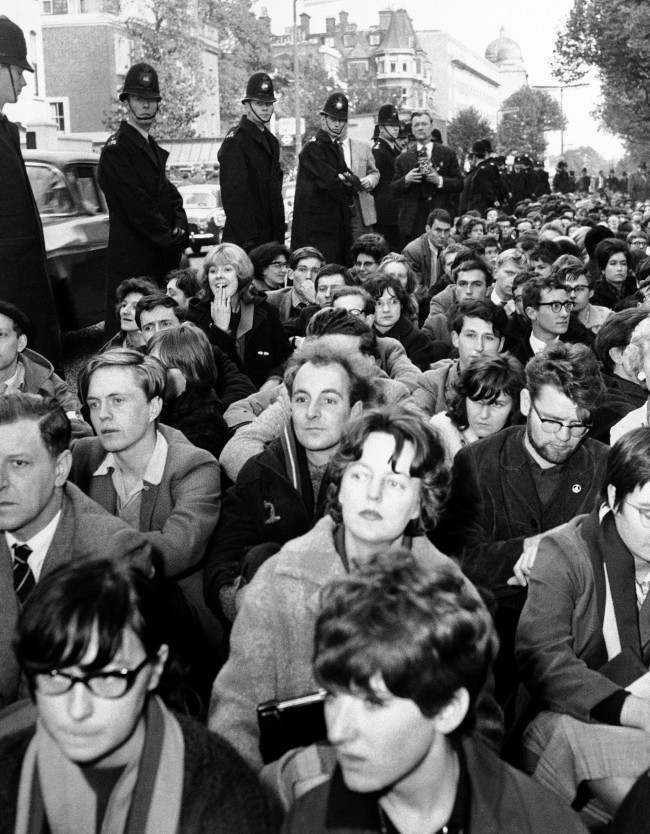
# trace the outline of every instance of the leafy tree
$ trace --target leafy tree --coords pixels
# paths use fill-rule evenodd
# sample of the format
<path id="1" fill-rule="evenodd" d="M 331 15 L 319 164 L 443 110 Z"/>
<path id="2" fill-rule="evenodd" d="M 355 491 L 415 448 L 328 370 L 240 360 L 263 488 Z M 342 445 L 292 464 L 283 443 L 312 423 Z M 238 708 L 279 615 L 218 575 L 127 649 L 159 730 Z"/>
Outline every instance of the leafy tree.
<path id="1" fill-rule="evenodd" d="M 523 86 L 508 97 L 502 104 L 502 118 L 498 132 L 498 139 L 500 146 L 509 151 L 526 152 L 536 157 L 543 156 L 547 143 L 544 135 L 545 131 L 561 129 L 566 121 L 561 112 L 559 104 L 550 94 L 545 91 Z"/>
<path id="2" fill-rule="evenodd" d="M 199 15 L 202 20 L 218 31 L 220 36 L 219 51 L 219 82 L 220 112 L 222 124 L 226 127 L 238 120 L 242 112 L 241 100 L 245 91 L 247 80 L 252 73 L 262 70 L 272 72 L 271 49 L 271 34 L 264 22 L 253 14 L 251 0 L 199 0 Z"/>
<path id="3" fill-rule="evenodd" d="M 131 62 L 144 61 L 153 64 L 158 74 L 161 91 L 163 98 L 156 124 L 156 134 L 162 138 L 191 138 L 195 134 L 193 123 L 200 114 L 199 105 L 205 83 L 202 72 L 200 43 L 197 37 L 197 26 L 191 15 L 188 0 L 141 0 L 139 8 L 141 16 L 128 18 L 123 21 L 125 32 L 131 43 Z M 111 106 L 105 115 L 104 123 L 109 130 L 115 130 L 126 109 L 119 101 L 117 91 Z"/>
<path id="4" fill-rule="evenodd" d="M 555 47 L 554 75 L 563 83 L 569 83 L 584 77 L 590 67 L 597 68 L 601 80 L 602 102 L 597 114 L 611 131 L 621 136 L 635 156 L 647 156 L 650 151 L 649 131 L 650 125 L 650 41 L 647 36 L 650 29 L 650 4 L 642 0 L 575 0 L 564 29 L 558 34 Z"/>
<path id="5" fill-rule="evenodd" d="M 469 107 L 458 112 L 456 116 L 449 122 L 447 129 L 447 144 L 451 147 L 462 157 L 468 152 L 475 141 L 486 138 L 494 141 L 495 133 L 487 119 L 475 107 Z"/>
<path id="6" fill-rule="evenodd" d="M 319 113 L 330 93 L 340 88 L 335 79 L 326 75 L 317 57 L 312 55 L 308 56 L 302 55 L 300 59 L 299 70 L 299 92 L 300 112 L 305 121 L 304 141 L 314 135 L 320 126 L 320 118 Z M 291 59 L 282 56 L 278 61 L 274 83 L 276 91 L 280 99 L 276 107 L 276 114 L 280 117 L 293 117 L 295 112 L 294 83 L 293 63 Z"/>
<path id="7" fill-rule="evenodd" d="M 589 174 L 594 175 L 600 170 L 609 172 L 610 162 L 591 146 L 580 146 L 566 151 L 564 156 L 550 156 L 548 162 L 551 169 L 555 168 L 560 159 L 566 161 L 569 170 L 574 170 L 578 176 L 582 168 L 586 167 Z"/>

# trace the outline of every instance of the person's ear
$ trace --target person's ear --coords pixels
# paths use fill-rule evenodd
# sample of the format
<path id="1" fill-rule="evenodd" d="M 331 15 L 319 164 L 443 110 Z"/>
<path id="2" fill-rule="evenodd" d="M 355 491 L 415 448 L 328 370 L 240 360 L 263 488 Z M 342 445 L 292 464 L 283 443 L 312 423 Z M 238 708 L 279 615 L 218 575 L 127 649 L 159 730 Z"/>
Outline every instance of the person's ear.
<path id="1" fill-rule="evenodd" d="M 451 340 L 452 344 L 455 349 L 458 349 L 459 345 L 459 335 L 456 331 L 452 331 L 451 334 Z"/>
<path id="2" fill-rule="evenodd" d="M 455 731 L 462 723 L 466 716 L 469 709 L 470 701 L 469 691 L 464 687 L 460 687 L 454 693 L 450 699 L 438 712 L 434 717 L 433 720 L 436 731 L 444 735 L 448 735 Z"/>
<path id="3" fill-rule="evenodd" d="M 530 393 L 527 388 L 523 388 L 520 393 L 520 412 L 524 417 L 528 417 L 531 409 L 531 398 Z"/>
<path id="4" fill-rule="evenodd" d="M 608 350 L 608 354 L 612 361 L 615 365 L 622 364 L 623 360 L 624 347 L 616 346 L 612 347 Z"/>
<path id="5" fill-rule="evenodd" d="M 158 396 L 154 396 L 148 403 L 149 415 L 149 422 L 154 422 L 159 416 L 161 412 L 163 405 L 163 401 L 162 397 Z"/>
<path id="6" fill-rule="evenodd" d="M 357 400 L 352 406 L 350 412 L 350 419 L 356 418 L 362 414 L 363 410 L 363 404 L 361 400 Z"/>
<path id="7" fill-rule="evenodd" d="M 17 349 L 18 353 L 22 353 L 26 349 L 28 340 L 26 334 L 22 334 L 18 337 L 17 344 Z"/>
<path id="8" fill-rule="evenodd" d="M 165 666 L 169 656 L 169 648 L 167 644 L 162 644 L 159 648 L 155 658 L 152 659 L 152 670 L 147 687 L 148 691 L 154 691 L 158 686 Z"/>
<path id="9" fill-rule="evenodd" d="M 531 306 L 525 307 L 525 313 L 528 319 L 533 323 L 537 318 L 537 309 Z"/>
<path id="10" fill-rule="evenodd" d="M 55 467 L 55 478 L 54 483 L 56 487 L 62 487 L 66 482 L 68 478 L 72 463 L 72 455 L 69 449 L 66 449 L 57 456 Z"/>
<path id="11" fill-rule="evenodd" d="M 500 353 L 503 349 L 505 338 L 503 337 L 502 336 L 499 342 L 498 352 Z"/>
<path id="12" fill-rule="evenodd" d="M 611 484 L 607 484 L 607 503 L 610 508 L 613 512 L 616 505 L 616 488 Z"/>

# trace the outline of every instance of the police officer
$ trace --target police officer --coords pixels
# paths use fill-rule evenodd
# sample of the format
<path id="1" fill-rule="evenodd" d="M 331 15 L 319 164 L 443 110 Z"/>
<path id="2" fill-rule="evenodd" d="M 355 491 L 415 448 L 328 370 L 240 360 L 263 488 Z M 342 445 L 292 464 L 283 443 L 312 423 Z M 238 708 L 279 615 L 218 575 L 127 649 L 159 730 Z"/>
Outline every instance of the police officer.
<path id="1" fill-rule="evenodd" d="M 399 251 L 400 245 L 399 228 L 397 222 L 397 204 L 390 186 L 394 175 L 395 161 L 402 149 L 397 145 L 401 125 L 397 108 L 393 105 L 387 103 L 379 109 L 377 122 L 376 135 L 372 150 L 376 165 L 380 174 L 380 178 L 374 192 L 377 220 L 375 227 L 376 232 L 382 234 L 393 251 Z"/>
<path id="2" fill-rule="evenodd" d="M 137 63 L 128 70 L 119 100 L 126 103 L 127 118 L 107 141 L 101 152 L 98 177 L 108 203 L 109 213 L 108 273 L 106 296 L 105 330 L 108 337 L 118 329 L 114 307 L 116 286 L 125 278 L 143 275 L 150 276 L 162 283 L 167 272 L 178 267 L 187 241 L 187 220 L 181 195 L 165 174 L 168 152 L 160 147 L 150 134 L 161 100 L 157 72 L 148 63 Z"/>
<path id="3" fill-rule="evenodd" d="M 326 262 L 347 264 L 350 258 L 352 209 L 355 191 L 362 191 L 363 187 L 358 177 L 351 172 L 346 164 L 341 143 L 346 134 L 348 118 L 348 99 L 341 91 L 330 94 L 320 114 L 320 128 L 316 135 L 306 143 L 300 153 L 295 195 L 291 244 L 292 250 L 304 246 L 314 246 L 322 252 Z"/>
<path id="4" fill-rule="evenodd" d="M 18 127 L 7 119 L 1 112 L 5 104 L 12 104 L 16 102 L 26 82 L 23 76 L 24 71 L 35 72 L 27 59 L 26 42 L 21 29 L 3 14 L 0 18 L 0 299 L 14 304 L 29 316 L 33 329 L 29 342 L 37 351 L 47 357 L 59 372 L 62 368 L 61 341 L 53 294 L 46 266 L 45 250 L 41 222 L 21 153 Z M 0 393 L 4 386 L 0 382 Z"/>
<path id="5" fill-rule="evenodd" d="M 235 243 L 247 251 L 264 243 L 273 241 L 284 243 L 286 230 L 282 192 L 283 171 L 280 165 L 280 148 L 278 140 L 267 127 L 273 115 L 275 98 L 272 79 L 266 72 L 258 72 L 250 76 L 243 101 L 245 112 L 239 123 L 228 132 L 219 151 L 221 198 L 226 217 L 222 241 Z"/>
<path id="6" fill-rule="evenodd" d="M 458 213 L 462 214 L 471 210 L 478 210 L 483 217 L 489 208 L 500 206 L 504 191 L 498 166 L 492 155 L 492 146 L 490 140 L 486 138 L 474 142 L 472 148 L 472 154 L 477 161 L 475 165 L 465 177 Z"/>
<path id="7" fill-rule="evenodd" d="M 518 203 L 535 196 L 535 192 L 536 178 L 534 173 L 532 160 L 525 154 L 515 155 L 512 174 L 510 174 L 508 183 L 511 196 L 510 208 L 514 210 Z"/>

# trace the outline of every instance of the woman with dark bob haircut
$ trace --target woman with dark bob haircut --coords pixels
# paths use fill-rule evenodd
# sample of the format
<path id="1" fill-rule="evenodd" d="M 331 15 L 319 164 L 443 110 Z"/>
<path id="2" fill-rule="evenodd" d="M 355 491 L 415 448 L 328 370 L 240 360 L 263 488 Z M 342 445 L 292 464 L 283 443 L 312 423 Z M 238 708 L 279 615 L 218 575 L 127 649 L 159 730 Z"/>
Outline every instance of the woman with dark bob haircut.
<path id="1" fill-rule="evenodd" d="M 258 388 L 272 375 L 281 376 L 281 366 L 291 353 L 291 347 L 276 310 L 265 301 L 263 297 L 251 294 L 251 284 L 254 272 L 253 264 L 243 249 L 232 243 L 222 243 L 212 248 L 205 257 L 201 277 L 202 292 L 200 298 L 191 299 L 187 312 L 187 319 L 196 323 L 205 332 L 212 343 L 229 355 L 242 369 Z"/>
<path id="2" fill-rule="evenodd" d="M 591 303 L 613 309 L 619 309 L 620 302 L 637 291 L 637 282 L 632 270 L 632 257 L 628 245 L 623 241 L 616 238 L 607 238 L 596 245 L 594 256 L 598 270 L 598 277 Z"/>
<path id="3" fill-rule="evenodd" d="M 384 274 L 379 270 L 363 286 L 375 302 L 375 312 L 373 328 L 379 336 L 397 339 L 403 346 L 410 361 L 423 371 L 429 369 L 431 364 L 439 358 L 430 339 L 414 325 L 412 319 L 418 308 L 399 280 Z"/>
<path id="4" fill-rule="evenodd" d="M 508 354 L 500 354 L 494 357 L 475 357 L 461 375 L 455 387 L 449 409 L 433 416 L 429 423 L 436 430 L 445 449 L 448 465 L 452 463 L 456 453 L 463 447 L 493 434 L 517 422 L 519 413 L 519 395 L 525 384 L 524 368 L 517 359 Z"/>
<path id="5" fill-rule="evenodd" d="M 450 562 L 422 533 L 432 528 L 447 494 L 448 474 L 440 441 L 418 413 L 398 407 L 368 410 L 350 424 L 328 469 L 331 479 L 327 514 L 306 534 L 289 542 L 259 568 L 245 593 L 232 629 L 229 658 L 214 683 L 208 726 L 219 731 L 254 768 L 261 768 L 256 706 L 265 700 L 300 697 L 318 688 L 312 669 L 313 634 L 320 590 L 331 580 L 354 572 L 377 552 L 406 547 L 421 566 L 432 569 Z M 484 710 L 479 720 L 479 732 L 488 735 L 496 729 Z"/>
<path id="6" fill-rule="evenodd" d="M 254 268 L 253 284 L 256 290 L 263 292 L 280 289 L 286 285 L 287 276 L 291 252 L 287 247 L 275 241 L 271 241 L 256 247 L 248 253 Z"/>
<path id="7" fill-rule="evenodd" d="M 151 578 L 127 561 L 100 559 L 69 563 L 41 578 L 25 602 L 18 624 L 14 647 L 36 707 L 35 724 L 10 732 L 0 725 L 0 816 L 4 829 L 23 834 L 34 832 L 107 832 L 174 834 L 178 832 L 246 831 L 250 834 L 274 831 L 271 812 L 251 771 L 231 748 L 194 721 L 171 711 L 164 701 L 170 692 L 166 676 L 173 626 L 162 580 Z"/>

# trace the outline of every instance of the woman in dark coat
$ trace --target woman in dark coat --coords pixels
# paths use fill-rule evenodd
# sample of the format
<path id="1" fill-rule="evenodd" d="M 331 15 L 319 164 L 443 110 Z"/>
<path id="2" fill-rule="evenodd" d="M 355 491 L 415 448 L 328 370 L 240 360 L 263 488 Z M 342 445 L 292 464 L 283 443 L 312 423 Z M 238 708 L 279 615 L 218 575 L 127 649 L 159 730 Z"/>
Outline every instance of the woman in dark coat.
<path id="1" fill-rule="evenodd" d="M 212 348 L 205 334 L 196 325 L 186 322 L 179 326 L 158 332 L 150 340 L 147 347 L 148 353 L 159 359 L 165 367 L 168 381 L 164 404 L 160 417 L 161 422 L 179 430 L 196 446 L 206 450 L 218 458 L 230 434 L 222 415 L 223 408 L 215 392 L 217 381 L 217 371 Z"/>
<path id="2" fill-rule="evenodd" d="M 281 376 L 281 367 L 292 351 L 276 310 L 262 298 L 253 296 L 250 291 L 254 270 L 252 262 L 243 250 L 235 244 L 226 243 L 213 247 L 204 260 L 202 276 L 202 298 L 191 299 L 186 317 L 200 326 L 211 342 L 219 347 L 238 363 L 259 389 L 270 376 Z"/>
<path id="3" fill-rule="evenodd" d="M 378 335 L 397 339 L 403 346 L 410 361 L 423 371 L 429 369 L 431 364 L 441 358 L 431 340 L 413 324 L 411 317 L 413 313 L 412 301 L 401 282 L 395 278 L 385 275 L 379 271 L 364 286 L 375 303 L 375 312 L 373 328 Z"/>
<path id="4" fill-rule="evenodd" d="M 637 291 L 637 283 L 632 270 L 632 257 L 628 245 L 623 241 L 612 237 L 601 241 L 596 247 L 594 256 L 598 269 L 598 279 L 595 285 L 594 295 L 589 302 L 593 305 L 598 305 L 607 307 L 611 309 L 621 309 L 621 302 Z"/>

